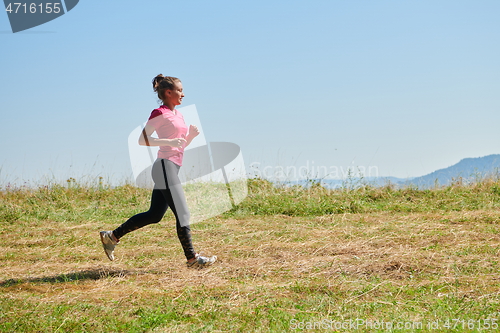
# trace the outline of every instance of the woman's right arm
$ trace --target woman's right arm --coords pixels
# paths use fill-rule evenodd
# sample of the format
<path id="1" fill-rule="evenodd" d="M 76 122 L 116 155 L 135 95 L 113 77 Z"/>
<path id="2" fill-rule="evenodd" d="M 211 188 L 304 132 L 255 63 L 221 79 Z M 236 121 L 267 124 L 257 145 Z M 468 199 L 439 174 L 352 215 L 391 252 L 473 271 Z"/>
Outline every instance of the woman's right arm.
<path id="1" fill-rule="evenodd" d="M 186 143 L 186 140 L 182 138 L 169 139 L 165 139 L 155 138 L 151 136 L 155 129 L 153 126 L 147 124 L 142 131 L 138 141 L 139 145 L 144 146 L 169 146 L 179 148 Z"/>

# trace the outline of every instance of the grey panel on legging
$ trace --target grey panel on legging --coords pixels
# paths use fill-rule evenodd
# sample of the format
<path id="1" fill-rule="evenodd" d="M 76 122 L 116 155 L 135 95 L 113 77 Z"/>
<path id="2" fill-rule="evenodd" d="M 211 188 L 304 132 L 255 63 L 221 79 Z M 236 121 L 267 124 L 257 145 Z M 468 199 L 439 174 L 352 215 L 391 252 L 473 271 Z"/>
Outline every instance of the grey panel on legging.
<path id="1" fill-rule="evenodd" d="M 190 215 L 185 196 L 178 174 L 180 166 L 177 165 L 170 160 L 160 159 L 153 165 L 152 176 L 155 183 L 155 188 L 160 190 L 169 189 L 175 208 L 179 222 L 182 227 L 189 226 L 190 219 Z M 161 168 L 155 164 L 161 164 Z"/>
<path id="2" fill-rule="evenodd" d="M 146 212 L 140 213 L 133 216 L 113 231 L 114 236 L 119 239 L 129 232 L 136 230 L 150 224 L 160 222 L 169 206 L 176 217 L 176 225 L 177 233 L 187 259 L 195 258 L 195 252 L 192 244 L 190 231 L 189 220 L 190 216 L 183 189 L 178 177 L 179 166 L 169 160 L 157 159 L 154 164 L 152 170 L 152 174 L 155 185 L 152 195 L 150 209 Z"/>

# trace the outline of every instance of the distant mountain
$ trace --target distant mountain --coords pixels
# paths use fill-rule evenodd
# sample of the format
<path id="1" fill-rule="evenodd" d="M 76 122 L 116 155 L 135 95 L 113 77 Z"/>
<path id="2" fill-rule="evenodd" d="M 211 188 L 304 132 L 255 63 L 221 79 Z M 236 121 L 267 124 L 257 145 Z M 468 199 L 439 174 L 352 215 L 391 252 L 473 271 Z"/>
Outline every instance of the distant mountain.
<path id="1" fill-rule="evenodd" d="M 463 159 L 458 163 L 447 168 L 441 169 L 420 177 L 405 179 L 393 177 L 373 177 L 345 179 L 319 179 L 290 181 L 285 183 L 289 185 L 301 185 L 306 187 L 310 186 L 312 182 L 319 182 L 324 186 L 331 189 L 343 187 L 352 188 L 358 187 L 367 184 L 377 187 L 392 184 L 398 187 L 404 186 L 414 185 L 420 188 L 427 188 L 436 186 L 446 186 L 460 179 L 464 183 L 470 183 L 486 177 L 500 175 L 500 154 L 496 154 L 475 158 L 467 158 Z"/>
<path id="2" fill-rule="evenodd" d="M 449 185 L 455 180 L 461 179 L 464 183 L 469 183 L 486 177 L 498 175 L 500 170 L 500 154 L 496 154 L 475 158 L 467 158 L 463 159 L 458 163 L 447 168 L 438 170 L 424 176 L 414 178 L 408 181 L 404 182 L 404 184 L 412 184 L 422 188 L 432 187 L 436 185 L 441 186 Z"/>

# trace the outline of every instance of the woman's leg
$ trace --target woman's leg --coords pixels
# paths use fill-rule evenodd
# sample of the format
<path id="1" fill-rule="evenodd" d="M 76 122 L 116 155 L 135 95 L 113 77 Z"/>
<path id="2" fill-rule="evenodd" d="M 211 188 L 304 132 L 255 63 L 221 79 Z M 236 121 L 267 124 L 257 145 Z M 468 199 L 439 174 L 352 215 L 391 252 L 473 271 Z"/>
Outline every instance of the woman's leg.
<path id="1" fill-rule="evenodd" d="M 166 185 L 161 190 L 167 204 L 172 210 L 176 219 L 176 224 L 177 234 L 184 251 L 185 256 L 189 260 L 195 258 L 196 254 L 192 242 L 189 221 L 190 215 L 182 186 L 178 177 L 179 166 L 168 160 L 161 160 L 161 179 L 155 179 L 155 184 L 160 185 Z M 153 174 L 153 178 L 158 178 L 158 174 Z"/>
<path id="2" fill-rule="evenodd" d="M 197 257 L 192 244 L 189 222 L 190 216 L 182 186 L 178 177 L 179 166 L 168 160 L 159 159 L 153 164 L 152 174 L 155 185 L 152 195 L 150 209 L 146 212 L 134 215 L 112 232 L 110 236 L 114 236 L 116 242 L 126 234 L 150 224 L 160 222 L 169 206 L 172 210 L 176 219 L 176 224 L 177 234 L 183 248 L 186 257 L 188 261 Z M 113 251 L 110 249 L 111 254 L 108 254 L 111 260 Z"/>
<path id="3" fill-rule="evenodd" d="M 165 213 L 168 208 L 168 205 L 164 195 L 160 189 L 155 188 L 152 193 L 151 200 L 150 209 L 146 212 L 140 213 L 135 215 L 130 218 L 116 229 L 113 232 L 114 237 L 118 240 L 128 233 L 143 227 L 150 224 L 160 222 Z"/>

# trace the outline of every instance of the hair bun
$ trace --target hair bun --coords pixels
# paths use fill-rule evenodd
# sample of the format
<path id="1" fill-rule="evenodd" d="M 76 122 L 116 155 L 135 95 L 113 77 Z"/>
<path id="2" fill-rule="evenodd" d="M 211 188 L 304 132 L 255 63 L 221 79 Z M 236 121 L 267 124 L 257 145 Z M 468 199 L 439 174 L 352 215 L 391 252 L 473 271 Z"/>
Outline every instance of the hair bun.
<path id="1" fill-rule="evenodd" d="M 153 80 L 152 82 L 154 91 L 156 92 L 158 89 L 160 82 L 163 81 L 164 77 L 162 74 L 158 74 Z"/>
<path id="2" fill-rule="evenodd" d="M 178 78 L 169 76 L 163 76 L 162 74 L 158 74 L 152 81 L 154 91 L 157 92 L 159 100 L 163 101 L 165 97 L 165 91 L 168 90 L 173 90 L 176 88 L 176 84 L 181 82 Z"/>

